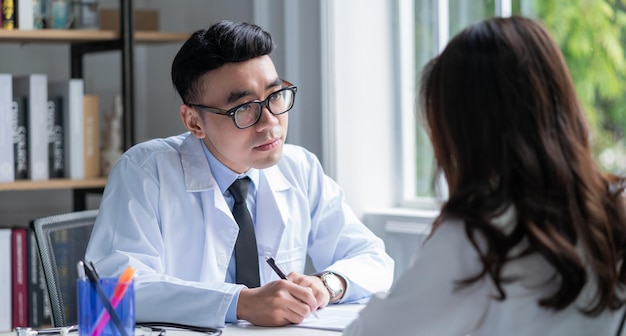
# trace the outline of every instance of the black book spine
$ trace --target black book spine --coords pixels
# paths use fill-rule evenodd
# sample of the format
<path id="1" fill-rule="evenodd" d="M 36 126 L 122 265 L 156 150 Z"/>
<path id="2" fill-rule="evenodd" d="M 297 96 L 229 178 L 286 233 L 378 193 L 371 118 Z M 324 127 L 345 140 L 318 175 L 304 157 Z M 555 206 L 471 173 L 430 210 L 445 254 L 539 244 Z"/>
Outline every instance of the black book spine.
<path id="1" fill-rule="evenodd" d="M 50 178 L 59 178 L 64 177 L 65 172 L 64 165 L 64 133 L 62 115 L 62 97 L 56 97 L 49 99 L 48 104 L 47 119 L 48 117 L 48 134 L 49 138 L 48 142 L 49 162 L 49 174 Z"/>
<path id="2" fill-rule="evenodd" d="M 13 131 L 14 157 L 15 165 L 15 179 L 28 179 L 28 143 L 27 116 L 28 118 L 27 109 L 27 98 L 23 97 L 23 98 L 14 99 L 12 103 Z"/>
<path id="3" fill-rule="evenodd" d="M 29 253 L 29 326 L 34 327 L 47 327 L 52 325 L 50 303 L 42 264 L 36 240 L 34 229 L 30 228 L 29 233 L 28 245 Z"/>
<path id="4" fill-rule="evenodd" d="M 40 327 L 42 323 L 43 311 L 43 292 L 41 289 L 39 282 L 39 276 L 40 266 L 38 253 L 34 231 L 29 230 L 28 235 L 28 292 L 29 308 L 28 319 L 30 327 Z"/>

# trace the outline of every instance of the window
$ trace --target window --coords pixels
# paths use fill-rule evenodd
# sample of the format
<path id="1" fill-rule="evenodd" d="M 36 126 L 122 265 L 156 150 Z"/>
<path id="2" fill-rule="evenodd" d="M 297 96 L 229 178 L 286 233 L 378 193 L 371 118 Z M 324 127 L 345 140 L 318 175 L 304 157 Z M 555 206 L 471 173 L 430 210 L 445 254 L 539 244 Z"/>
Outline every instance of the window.
<path id="1" fill-rule="evenodd" d="M 626 94 L 622 91 L 626 86 L 626 6 L 620 1 L 562 0 L 478 0 L 474 1 L 458 0 L 399 0 L 397 11 L 399 25 L 398 38 L 399 63 L 403 70 L 397 72 L 399 76 L 402 128 L 402 177 L 404 181 L 401 199 L 401 206 L 425 208 L 436 206 L 432 193 L 433 155 L 429 141 L 415 115 L 417 83 L 423 65 L 442 50 L 449 38 L 471 24 L 492 16 L 518 14 L 534 18 L 543 23 L 561 47 L 573 77 L 578 95 L 588 115 L 592 140 L 592 149 L 597 161 L 604 170 L 619 174 L 626 174 L 626 149 L 624 137 L 626 130 Z"/>
<path id="2" fill-rule="evenodd" d="M 501 0 L 484 0 L 471 2 L 463 0 L 400 0 L 398 8 L 399 34 L 399 63 L 403 65 L 403 69 L 411 69 L 398 72 L 401 91 L 402 112 L 403 128 L 402 132 L 403 164 L 403 172 L 402 177 L 405 182 L 402 197 L 402 205 L 406 206 L 424 208 L 431 208 L 437 206 L 433 200 L 432 179 L 434 166 L 432 149 L 428 138 L 416 117 L 416 103 L 417 83 L 422 67 L 445 46 L 450 36 L 455 34 L 469 25 L 496 14 L 496 10 L 502 8 Z M 504 4 L 505 9 L 511 5 Z"/>

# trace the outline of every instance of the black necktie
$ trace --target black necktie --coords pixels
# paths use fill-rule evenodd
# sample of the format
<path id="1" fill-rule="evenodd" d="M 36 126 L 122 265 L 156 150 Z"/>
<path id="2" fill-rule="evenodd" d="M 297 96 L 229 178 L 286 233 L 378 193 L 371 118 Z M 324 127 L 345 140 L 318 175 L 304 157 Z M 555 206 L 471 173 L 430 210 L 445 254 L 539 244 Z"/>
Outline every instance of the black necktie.
<path id="1" fill-rule="evenodd" d="M 234 181 L 228 189 L 233 197 L 235 201 L 232 212 L 234 218 L 238 224 L 240 229 L 235 246 L 236 272 L 236 283 L 245 285 L 250 288 L 260 287 L 258 254 L 254 229 L 252 219 L 248 210 L 246 202 L 250 179 L 246 177 Z"/>

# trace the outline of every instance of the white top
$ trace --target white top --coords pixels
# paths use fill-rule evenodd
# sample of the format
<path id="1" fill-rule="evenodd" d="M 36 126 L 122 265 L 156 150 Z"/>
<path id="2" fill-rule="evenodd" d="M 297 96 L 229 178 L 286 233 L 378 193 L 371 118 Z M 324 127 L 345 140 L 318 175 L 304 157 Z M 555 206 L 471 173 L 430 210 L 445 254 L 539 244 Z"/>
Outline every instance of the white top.
<path id="1" fill-rule="evenodd" d="M 86 253 L 86 259 L 95 262 L 101 275 L 117 276 L 129 265 L 135 268 L 136 320 L 171 322 L 203 326 L 223 326 L 226 314 L 234 295 L 243 286 L 224 282 L 238 232 L 238 226 L 212 174 L 200 140 L 186 133 L 178 136 L 148 141 L 129 149 L 116 164 L 108 179 L 97 220 Z M 350 295 L 361 290 L 371 293 L 388 290 L 392 283 L 393 261 L 385 252 L 383 242 L 361 223 L 344 201 L 343 193 L 337 184 L 324 174 L 316 156 L 300 147 L 285 144 L 283 157 L 275 166 L 260 170 L 257 191 L 255 224 L 259 258 L 261 284 L 280 279 L 264 260 L 270 254 L 285 271 L 304 272 L 307 254 L 318 271 L 329 270 L 346 276 L 353 287 L 358 286 L 359 290 L 346 292 L 346 300 L 359 299 Z"/>
<path id="2" fill-rule="evenodd" d="M 614 335 L 622 313 L 605 311 L 599 316 L 589 317 L 580 313 L 576 307 L 584 304 L 592 286 L 586 286 L 574 305 L 558 312 L 541 308 L 537 301 L 553 291 L 554 286 L 534 286 L 549 278 L 555 271 L 543 258 L 535 254 L 506 264 L 503 271 L 504 275 L 524 275 L 524 281 L 503 285 L 507 295 L 505 302 L 493 299 L 497 293 L 496 288 L 490 279 L 485 278 L 462 290 L 455 291 L 455 280 L 464 279 L 477 274 L 482 268 L 478 255 L 466 236 L 463 222 L 457 220 L 449 220 L 442 223 L 431 238 L 418 251 L 411 267 L 398 280 L 386 298 L 383 294 L 375 295 L 353 323 L 344 331 L 344 335 L 435 335 L 439 336 L 480 335 L 543 335 Z M 515 211 L 511 208 L 493 223 L 510 232 L 516 221 Z M 515 250 L 522 248 L 523 241 Z"/>

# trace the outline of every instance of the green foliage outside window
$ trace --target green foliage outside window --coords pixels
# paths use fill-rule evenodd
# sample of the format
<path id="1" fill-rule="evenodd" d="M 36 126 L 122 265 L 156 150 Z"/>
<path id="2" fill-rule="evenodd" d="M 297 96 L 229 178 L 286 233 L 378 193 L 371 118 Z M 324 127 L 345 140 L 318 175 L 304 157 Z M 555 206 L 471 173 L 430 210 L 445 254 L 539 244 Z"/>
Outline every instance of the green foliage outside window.
<path id="1" fill-rule="evenodd" d="M 561 49 L 571 73 L 578 96 L 588 117 L 591 135 L 592 151 L 597 161 L 604 170 L 626 176 L 626 0 L 512 0 L 512 13 L 536 18 L 549 30 Z M 416 0 L 416 31 L 415 29 L 417 79 L 423 64 L 436 54 L 435 38 L 436 30 L 435 2 L 431 0 Z M 495 14 L 496 0 L 449 0 L 450 34 L 454 35 L 467 26 Z M 432 196 L 431 182 L 433 165 L 431 148 L 427 137 L 418 125 L 416 140 L 417 147 L 416 166 L 417 171 L 416 196 Z"/>
<path id="2" fill-rule="evenodd" d="M 626 134 L 626 61 L 625 57 L 626 35 L 626 4 L 621 0 L 534 0 L 533 7 L 534 15 L 546 26 L 561 48 L 573 78 L 578 96 L 585 109 L 590 123 L 593 151 L 597 160 L 605 170 L 620 174 L 626 174 L 626 144 L 624 138 Z"/>

